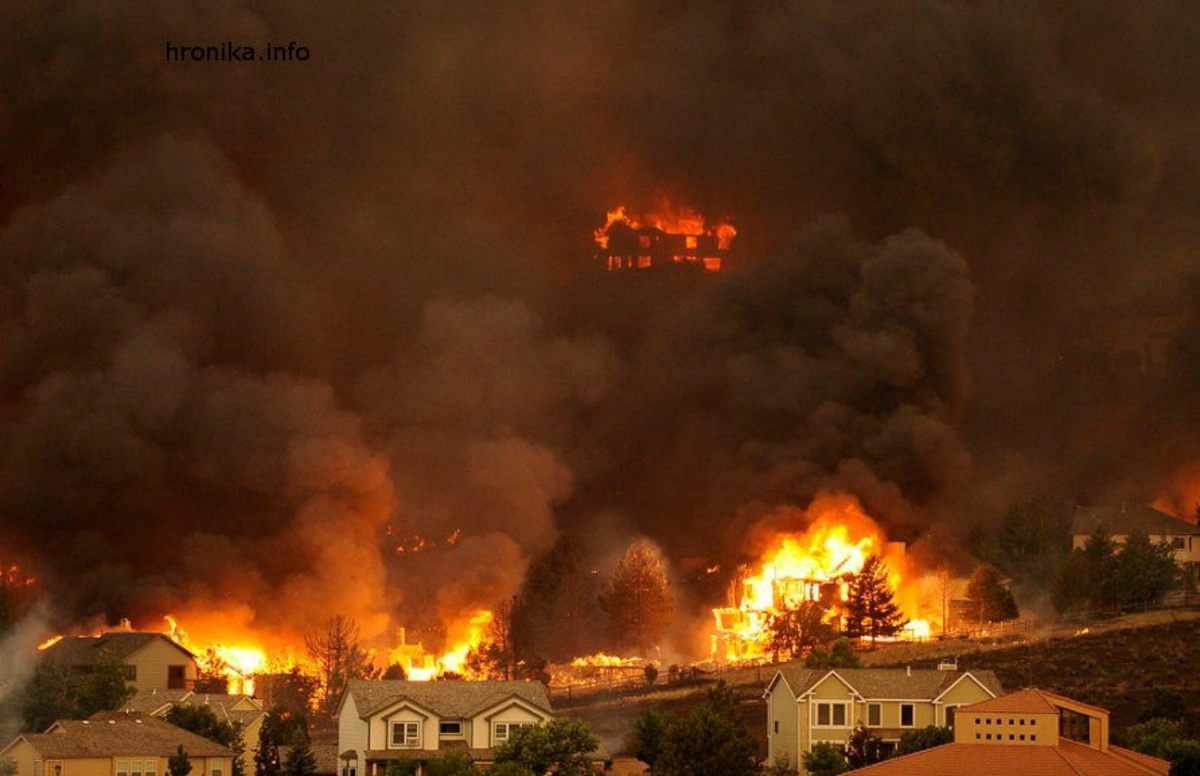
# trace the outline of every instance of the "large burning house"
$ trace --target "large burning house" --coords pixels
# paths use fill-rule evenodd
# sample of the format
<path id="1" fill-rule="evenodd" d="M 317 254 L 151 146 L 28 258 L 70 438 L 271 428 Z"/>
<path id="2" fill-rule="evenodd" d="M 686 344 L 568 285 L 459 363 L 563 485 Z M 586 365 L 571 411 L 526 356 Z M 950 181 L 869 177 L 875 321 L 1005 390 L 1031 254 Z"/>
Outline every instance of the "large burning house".
<path id="1" fill-rule="evenodd" d="M 629 217 L 622 206 L 608 213 L 605 226 L 595 231 L 594 235 L 597 246 L 596 259 L 609 272 L 637 270 L 687 269 L 720 272 L 737 229 L 724 221 L 710 228 L 703 217 L 689 209 L 674 211 L 665 203 L 660 212 L 639 218 Z"/>

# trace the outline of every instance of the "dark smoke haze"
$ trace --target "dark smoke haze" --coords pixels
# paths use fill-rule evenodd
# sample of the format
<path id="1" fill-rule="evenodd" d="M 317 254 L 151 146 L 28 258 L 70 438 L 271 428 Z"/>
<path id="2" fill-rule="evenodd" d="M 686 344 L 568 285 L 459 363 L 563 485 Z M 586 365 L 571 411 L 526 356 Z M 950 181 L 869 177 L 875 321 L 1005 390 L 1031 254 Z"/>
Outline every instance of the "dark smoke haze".
<path id="1" fill-rule="evenodd" d="M 853 492 L 897 539 L 917 540 L 935 525 L 952 537 L 996 518 L 1011 501 L 1045 491 L 1096 500 L 1161 498 L 1200 457 L 1200 10 L 1191 2 L 772 3 L 576 2 L 52 2 L 37 0 L 0 9 L 0 552 L 37 570 L 65 625 L 210 606 L 262 630 L 304 629 L 338 612 L 355 616 L 369 637 L 516 593 L 527 565 L 566 532 L 594 542 L 597 563 L 635 534 L 654 538 L 674 562 L 735 559 L 750 528 L 781 505 L 805 506 L 820 489 Z M 729 271 L 693 282 L 600 276 L 589 263 L 591 231 L 617 203 L 637 212 L 666 197 L 738 224 Z M 1183 320 L 1165 374 L 1135 384 L 1098 380 L 1085 340 L 1118 311 Z M 295 42 L 312 51 L 306 63 L 164 62 L 164 46 Z M 394 551 L 421 538 L 441 546 L 418 554 Z"/>

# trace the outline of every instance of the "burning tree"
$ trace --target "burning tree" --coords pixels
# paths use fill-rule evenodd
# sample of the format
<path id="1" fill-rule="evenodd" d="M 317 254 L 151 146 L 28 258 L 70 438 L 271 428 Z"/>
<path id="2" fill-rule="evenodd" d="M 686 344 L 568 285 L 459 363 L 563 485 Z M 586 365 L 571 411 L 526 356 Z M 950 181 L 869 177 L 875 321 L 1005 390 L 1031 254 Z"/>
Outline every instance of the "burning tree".
<path id="1" fill-rule="evenodd" d="M 607 613 L 610 636 L 619 647 L 635 647 L 641 655 L 646 655 L 651 643 L 662 637 L 674 607 L 664 564 L 656 547 L 649 540 L 641 539 L 631 543 L 600 595 L 601 608 Z"/>
<path id="2" fill-rule="evenodd" d="M 795 608 L 780 610 L 769 615 L 766 626 L 769 634 L 768 647 L 777 660 L 780 653 L 787 653 L 793 656 L 801 655 L 832 639 L 836 634 L 836 629 L 825 621 L 830 610 L 819 601 L 805 601 Z"/>
<path id="3" fill-rule="evenodd" d="M 893 600 L 893 590 L 888 580 L 887 567 L 877 555 L 868 557 L 860 572 L 850 578 L 846 606 L 845 633 L 852 638 L 869 637 L 873 642 L 880 637 L 891 637 L 898 633 L 907 622 L 900 608 Z"/>

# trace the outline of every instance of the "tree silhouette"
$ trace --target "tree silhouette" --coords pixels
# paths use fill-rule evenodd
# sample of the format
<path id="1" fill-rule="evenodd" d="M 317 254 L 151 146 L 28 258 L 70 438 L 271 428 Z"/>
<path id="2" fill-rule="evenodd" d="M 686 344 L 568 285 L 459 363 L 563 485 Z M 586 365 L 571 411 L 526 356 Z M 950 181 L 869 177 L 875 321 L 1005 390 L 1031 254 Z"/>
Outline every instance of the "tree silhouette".
<path id="1" fill-rule="evenodd" d="M 673 602 L 663 561 L 656 547 L 646 539 L 632 542 L 600 594 L 600 605 L 608 616 L 609 635 L 617 647 L 635 647 L 641 655 L 647 654 L 650 645 L 664 634 L 673 610 Z"/>
<path id="2" fill-rule="evenodd" d="M 852 638 L 869 637 L 873 642 L 879 637 L 889 637 L 897 633 L 907 622 L 898 606 L 893 599 L 893 591 L 887 579 L 887 568 L 877 555 L 867 558 L 861 571 L 850 578 L 846 609 L 846 634 Z"/>

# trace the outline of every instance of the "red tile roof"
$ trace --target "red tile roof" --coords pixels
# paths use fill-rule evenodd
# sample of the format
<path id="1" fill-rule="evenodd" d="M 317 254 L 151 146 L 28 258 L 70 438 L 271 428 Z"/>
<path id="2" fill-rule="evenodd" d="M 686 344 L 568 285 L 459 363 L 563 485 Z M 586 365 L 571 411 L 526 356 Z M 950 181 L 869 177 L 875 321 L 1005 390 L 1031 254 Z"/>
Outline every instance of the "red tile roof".
<path id="1" fill-rule="evenodd" d="M 994 776 L 1167 776 L 1170 766 L 1169 762 L 1114 748 L 1104 752 L 1064 738 L 1058 746 L 952 743 L 882 762 L 854 772 L 869 776 Z"/>
<path id="2" fill-rule="evenodd" d="M 959 713 L 1002 713 L 1025 714 L 1057 714 L 1060 708 L 1076 709 L 1081 708 L 1088 709 L 1107 716 L 1107 710 L 1083 703 L 1036 688 L 1028 688 L 996 698 L 983 701 L 959 708 Z"/>

